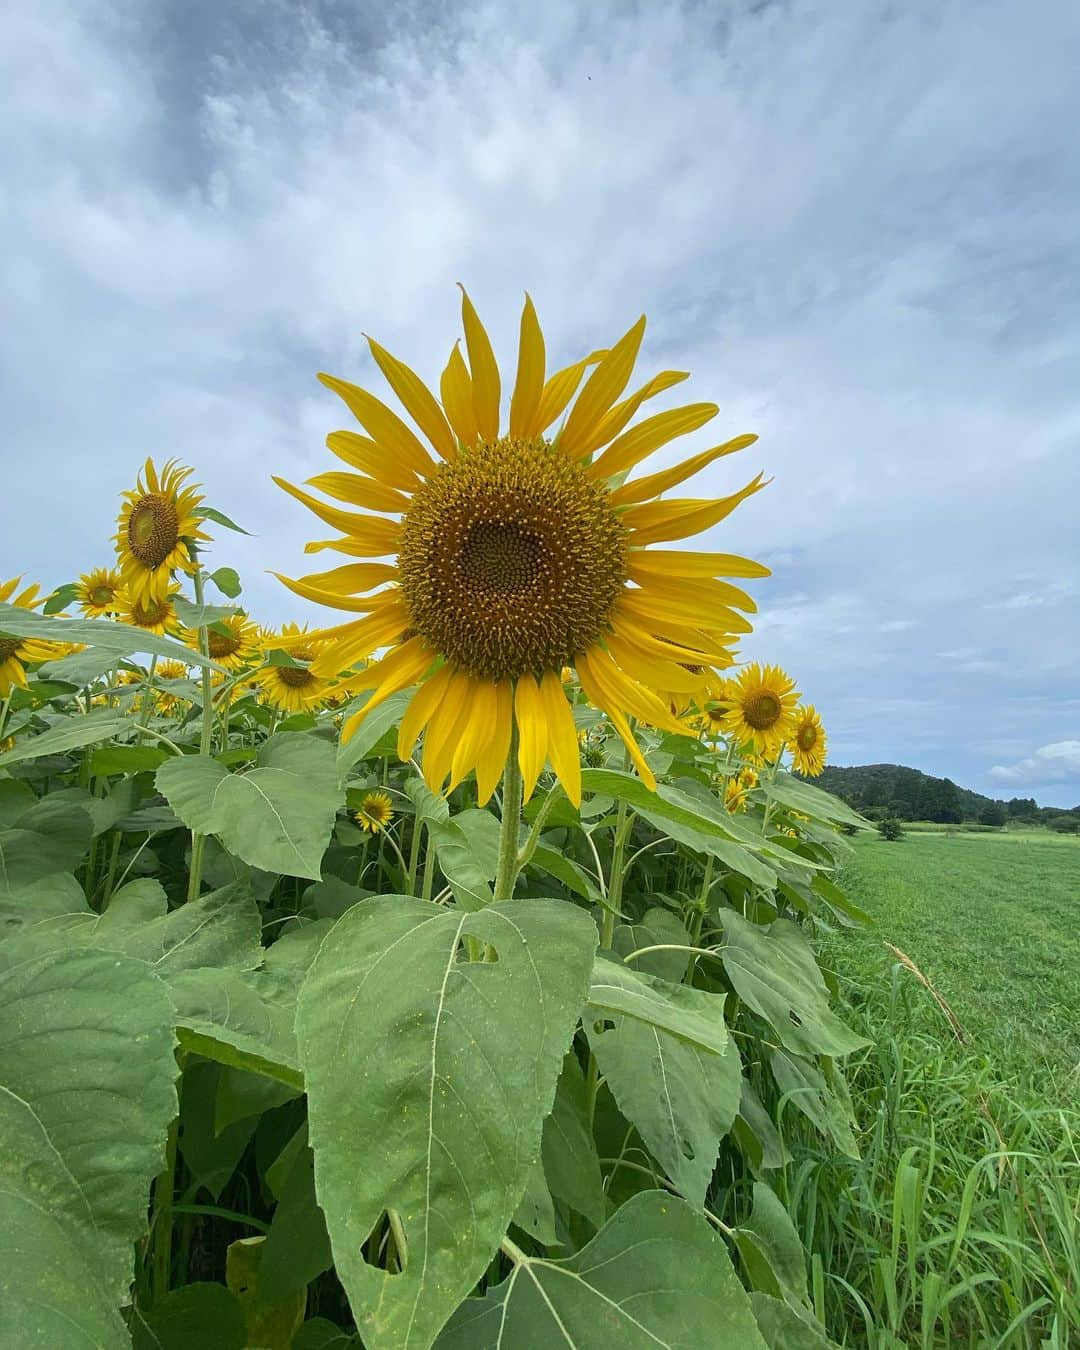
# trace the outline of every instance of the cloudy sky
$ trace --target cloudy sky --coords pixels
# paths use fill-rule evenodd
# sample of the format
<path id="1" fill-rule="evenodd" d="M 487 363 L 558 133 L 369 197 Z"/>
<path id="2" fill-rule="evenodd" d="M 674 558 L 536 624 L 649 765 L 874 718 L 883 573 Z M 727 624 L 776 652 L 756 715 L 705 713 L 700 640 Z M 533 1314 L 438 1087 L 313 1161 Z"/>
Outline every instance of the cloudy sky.
<path id="1" fill-rule="evenodd" d="M 322 442 L 348 418 L 313 378 L 321 368 L 362 383 L 373 375 L 361 335 L 368 331 L 434 381 L 459 330 L 457 280 L 464 282 L 509 362 L 524 289 L 535 297 L 553 362 L 610 342 L 646 311 L 645 366 L 694 372 L 669 401 L 715 400 L 722 413 L 700 437 L 757 430 L 759 445 L 701 475 L 701 495 L 730 491 L 762 467 L 776 480 L 713 533 L 712 547 L 758 555 L 775 570 L 757 589 L 761 620 L 745 654 L 786 664 L 826 718 L 834 762 L 901 761 L 998 795 L 1080 802 L 1080 162 L 1080 9 L 1061 0 L 780 1 L 384 4 L 384 0 L 26 0 L 6 8 L 0 70 L 0 259 L 5 311 L 0 340 L 4 480 L 0 577 L 22 570 L 51 585 L 108 560 L 117 499 L 147 453 L 194 463 L 210 501 L 254 532 L 220 539 L 214 559 L 242 571 L 251 612 L 273 622 L 303 609 L 264 570 L 300 573 L 313 518 L 269 482 L 273 471 L 300 480 L 334 465 Z"/>

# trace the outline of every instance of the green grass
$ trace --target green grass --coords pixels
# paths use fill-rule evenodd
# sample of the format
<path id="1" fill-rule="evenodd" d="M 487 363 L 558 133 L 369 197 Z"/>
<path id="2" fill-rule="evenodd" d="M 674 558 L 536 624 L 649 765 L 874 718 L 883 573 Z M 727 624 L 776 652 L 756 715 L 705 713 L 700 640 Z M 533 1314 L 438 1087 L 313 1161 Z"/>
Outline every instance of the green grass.
<path id="1" fill-rule="evenodd" d="M 866 966 L 872 950 L 880 955 L 883 939 L 909 955 L 949 1003 L 965 1030 L 1003 1063 L 1045 1061 L 1057 1068 L 1076 1069 L 1080 1056 L 1080 840 L 1033 832 L 1010 834 L 909 835 L 902 841 L 887 844 L 875 835 L 856 839 L 854 856 L 841 875 L 845 890 L 876 920 L 874 929 L 845 938 L 852 962 Z"/>
<path id="2" fill-rule="evenodd" d="M 872 1041 L 844 1064 L 860 1129 L 861 1162 L 848 1161 L 807 1135 L 783 1177 L 782 1191 L 812 1258 L 816 1306 L 839 1343 L 879 1350 L 997 1347 L 1001 1350 L 1062 1350 L 1080 1343 L 1080 1118 L 1076 1064 L 1080 1040 L 1080 961 L 1075 926 L 1080 879 L 1080 851 L 1071 840 L 960 835 L 948 838 L 926 835 L 893 844 L 861 837 L 844 875 L 847 890 L 877 921 L 873 930 L 831 934 L 818 941 L 822 965 L 835 976 L 847 1019 Z M 931 991 L 887 948 L 886 941 L 905 951 L 954 1011 L 965 1033 L 961 1043 Z"/>

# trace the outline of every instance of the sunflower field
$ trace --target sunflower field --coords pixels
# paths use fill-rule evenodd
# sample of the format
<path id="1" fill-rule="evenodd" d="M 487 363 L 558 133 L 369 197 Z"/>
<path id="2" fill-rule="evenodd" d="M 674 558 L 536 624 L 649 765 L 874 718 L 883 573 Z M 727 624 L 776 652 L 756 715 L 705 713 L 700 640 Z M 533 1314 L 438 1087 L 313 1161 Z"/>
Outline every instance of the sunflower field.
<path id="1" fill-rule="evenodd" d="M 147 462 L 122 498 L 113 538 L 78 580 L 0 583 L 0 1343 L 7 1347 L 440 1350 L 828 1345 L 804 1250 L 777 1188 L 796 1130 L 843 1156 L 858 1154 L 843 1059 L 867 1043 L 841 1020 L 809 939 L 814 926 L 863 922 L 832 876 L 859 816 L 809 782 L 824 766 L 823 724 L 783 669 L 740 662 L 764 565 L 692 545 L 766 484 L 761 472 L 719 500 L 669 495 L 697 472 L 752 445 L 746 434 L 647 470 L 648 458 L 716 417 L 715 403 L 692 403 L 640 417 L 644 404 L 687 377 L 663 370 L 629 393 L 645 326 L 551 374 L 534 305 L 527 299 L 509 400 L 485 328 L 463 292 L 464 349 L 455 342 L 436 393 L 373 340 L 369 350 L 401 409 L 340 378 L 320 377 L 352 415 L 326 442 L 338 465 L 286 491 L 321 523 L 308 551 L 346 560 L 283 585 L 336 616 L 323 626 L 264 627 L 244 608 L 241 578 L 212 555 L 233 520 L 207 503 L 187 466 Z"/>

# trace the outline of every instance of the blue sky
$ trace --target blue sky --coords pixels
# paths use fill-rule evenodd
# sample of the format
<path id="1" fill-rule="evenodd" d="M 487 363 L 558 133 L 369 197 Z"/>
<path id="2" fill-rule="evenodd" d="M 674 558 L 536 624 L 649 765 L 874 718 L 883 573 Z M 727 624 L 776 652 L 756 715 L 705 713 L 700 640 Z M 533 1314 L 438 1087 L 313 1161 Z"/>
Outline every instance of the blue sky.
<path id="1" fill-rule="evenodd" d="M 434 381 L 459 330 L 457 280 L 465 283 L 509 363 L 524 289 L 535 297 L 553 361 L 608 343 L 646 311 L 645 367 L 693 371 L 670 401 L 714 399 L 722 413 L 702 436 L 757 430 L 760 444 L 700 477 L 701 495 L 731 491 L 761 466 L 776 480 L 713 533 L 712 547 L 754 553 L 773 567 L 747 657 L 784 662 L 826 718 L 834 762 L 902 761 L 997 795 L 1080 802 L 1080 393 L 1080 163 L 1080 9 L 1066 3 L 661 3 L 433 4 L 35 0 L 8 11 L 0 67 L 0 269 L 5 297 L 0 366 L 5 435 L 0 576 L 23 570 L 50 585 L 107 560 L 118 497 L 147 453 L 194 463 L 211 502 L 255 532 L 221 539 L 214 558 L 241 570 L 255 617 L 276 622 L 303 610 L 264 569 L 301 573 L 310 516 L 269 482 L 273 471 L 298 480 L 332 466 L 323 438 L 346 422 L 314 372 L 371 380 L 361 333 L 368 331 Z"/>

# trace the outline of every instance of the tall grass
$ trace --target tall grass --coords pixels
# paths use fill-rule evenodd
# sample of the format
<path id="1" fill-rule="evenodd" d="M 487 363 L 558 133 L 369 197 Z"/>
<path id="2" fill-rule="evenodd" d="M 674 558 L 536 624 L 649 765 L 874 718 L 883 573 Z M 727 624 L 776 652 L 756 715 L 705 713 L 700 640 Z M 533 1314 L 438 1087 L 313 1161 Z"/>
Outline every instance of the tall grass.
<path id="1" fill-rule="evenodd" d="M 1041 1066 L 1006 1078 L 986 1050 L 970 1043 L 944 1000 L 901 953 L 883 954 L 879 969 L 850 973 L 841 938 L 822 943 L 822 962 L 836 961 L 854 1021 L 873 1044 L 846 1064 L 861 1133 L 861 1162 L 846 1160 L 803 1131 L 792 1148 L 793 1160 L 777 1184 L 811 1254 L 811 1283 L 818 1314 L 839 1342 L 879 1350 L 952 1346 L 1062 1350 L 1080 1343 L 1080 1155 L 1080 1116 L 1076 1078 Z"/>

